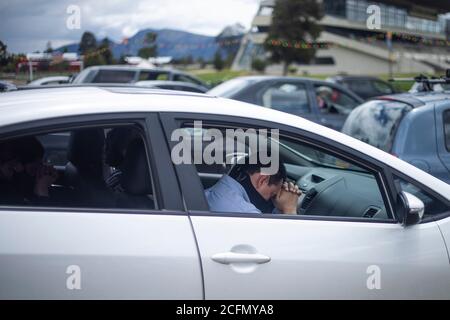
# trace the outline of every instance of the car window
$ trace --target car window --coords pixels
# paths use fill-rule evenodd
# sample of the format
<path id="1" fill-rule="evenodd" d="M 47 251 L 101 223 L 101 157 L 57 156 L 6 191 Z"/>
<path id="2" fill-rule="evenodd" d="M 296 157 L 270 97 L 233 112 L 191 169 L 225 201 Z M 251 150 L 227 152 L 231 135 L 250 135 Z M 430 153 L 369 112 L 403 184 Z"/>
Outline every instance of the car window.
<path id="1" fill-rule="evenodd" d="M 363 104 L 354 110 L 347 118 L 342 129 L 342 132 L 353 137 L 387 152 L 391 151 L 394 142 L 396 131 L 402 119 L 413 108 L 410 106 L 401 102 L 380 100 L 373 100 Z"/>
<path id="2" fill-rule="evenodd" d="M 415 196 L 421 200 L 424 204 L 425 208 L 424 213 L 424 219 L 430 217 L 450 211 L 450 209 L 445 203 L 429 193 L 412 183 L 398 177 L 395 177 L 395 180 L 400 190 L 398 191 L 404 191 L 409 193 Z"/>
<path id="3" fill-rule="evenodd" d="M 169 80 L 169 73 L 164 71 L 141 71 L 139 76 L 139 80 L 141 81 L 150 80 Z"/>
<path id="4" fill-rule="evenodd" d="M 200 85 L 201 85 L 201 82 L 195 79 L 194 78 L 187 75 L 181 74 L 175 74 L 173 80 L 176 81 L 186 82 L 195 84 Z"/>
<path id="5" fill-rule="evenodd" d="M 132 83 L 134 80 L 136 72 L 135 71 L 123 70 L 99 70 L 92 81 L 94 83 Z"/>
<path id="6" fill-rule="evenodd" d="M 387 211 L 376 172 L 315 146 L 279 132 L 279 136 L 268 134 L 266 142 L 271 155 L 277 155 L 280 163 L 284 163 L 287 173 L 287 179 L 297 184 L 302 191 L 297 210 L 297 215 L 329 217 L 340 217 L 370 219 L 392 219 Z M 206 194 L 221 189 L 215 186 L 225 175 L 235 178 L 236 163 L 248 163 L 256 153 L 260 157 L 261 144 L 255 143 L 261 139 L 259 135 L 261 129 L 239 128 L 223 125 L 204 126 L 200 129 L 190 124 L 185 124 L 184 132 L 189 133 L 190 139 L 198 138 L 201 142 L 197 160 L 194 160 L 195 147 L 192 141 L 193 152 L 191 156 Z M 209 153 L 221 163 L 211 162 L 201 156 Z M 244 133 L 245 139 L 236 138 L 237 132 Z M 212 147 L 216 142 L 219 138 L 221 148 Z M 276 210 L 263 213 L 277 214 Z M 234 180 L 238 181 L 243 177 L 239 176 Z M 241 184 L 246 191 L 248 186 Z M 266 132 L 272 132 L 269 127 Z M 235 142 L 230 144 L 230 139 Z"/>
<path id="7" fill-rule="evenodd" d="M 447 151 L 449 151 L 450 153 L 450 110 L 445 110 L 443 113 L 444 130 L 445 136 L 445 142 Z"/>
<path id="8" fill-rule="evenodd" d="M 145 139 L 139 125 L 125 125 L 114 127 L 92 127 L 67 131 L 43 133 L 0 141 L 0 205 L 16 206 L 86 208 L 153 209 L 157 207 L 155 199 Z"/>
<path id="9" fill-rule="evenodd" d="M 269 108 L 293 114 L 305 114 L 310 112 L 310 107 L 306 87 L 303 83 L 282 82 L 271 85 L 267 88 L 264 88 L 260 95 L 261 95 L 262 105 Z"/>
<path id="10" fill-rule="evenodd" d="M 334 87 L 323 84 L 316 84 L 314 85 L 317 104 L 320 112 L 328 114 L 337 114 L 348 115 L 355 107 L 359 105 L 358 101 L 346 93 L 341 90 Z"/>
<path id="11" fill-rule="evenodd" d="M 381 93 L 382 94 L 389 94 L 393 93 L 393 91 L 391 87 L 387 84 L 381 81 L 373 81 L 372 83 L 377 92 Z"/>

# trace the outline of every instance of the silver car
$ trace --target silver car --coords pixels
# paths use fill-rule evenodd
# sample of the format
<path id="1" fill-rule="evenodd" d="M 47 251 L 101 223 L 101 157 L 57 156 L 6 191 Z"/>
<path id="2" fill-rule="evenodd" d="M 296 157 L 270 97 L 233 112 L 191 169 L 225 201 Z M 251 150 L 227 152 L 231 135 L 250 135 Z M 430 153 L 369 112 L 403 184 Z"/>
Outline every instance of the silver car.
<path id="1" fill-rule="evenodd" d="M 42 163 L 36 164 L 56 171 L 45 199 L 28 198 L 15 201 L 5 196 L 15 185 L 0 195 L 0 299 L 336 299 L 450 298 L 450 272 L 448 244 L 450 240 L 450 186 L 400 159 L 353 138 L 296 116 L 239 102 L 205 95 L 125 87 L 64 87 L 7 92 L 0 96 L 0 143 L 38 140 L 44 149 Z M 203 139 L 207 134 L 244 131 L 251 136 L 254 130 L 269 129 L 280 138 L 271 140 L 279 149 L 279 160 L 285 164 L 289 179 L 296 182 L 302 191 L 296 215 L 211 212 L 203 192 L 234 167 L 233 162 L 211 163 L 205 161 L 191 162 L 189 155 L 182 164 L 173 159 L 182 137 L 199 139 L 205 153 L 211 140 Z M 109 160 L 104 153 L 113 135 L 127 138 L 120 160 Z M 229 159 L 251 154 L 253 146 L 241 141 L 242 151 L 215 155 Z M 112 188 L 111 179 L 120 184 L 120 188 Z"/>

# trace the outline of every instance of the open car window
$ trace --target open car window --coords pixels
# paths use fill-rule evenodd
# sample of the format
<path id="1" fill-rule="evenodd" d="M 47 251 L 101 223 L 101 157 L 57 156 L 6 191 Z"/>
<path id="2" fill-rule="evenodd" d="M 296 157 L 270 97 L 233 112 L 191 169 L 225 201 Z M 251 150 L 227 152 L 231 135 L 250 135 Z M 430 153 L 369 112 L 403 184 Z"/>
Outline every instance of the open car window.
<path id="1" fill-rule="evenodd" d="M 301 216 L 340 217 L 366 219 L 393 220 L 392 216 L 387 208 L 379 174 L 375 171 L 335 155 L 330 152 L 289 136 L 280 133 L 278 137 L 270 136 L 267 141 L 269 150 L 272 144 L 276 144 L 278 148 L 279 163 L 283 163 L 287 172 L 287 179 L 297 184 L 302 192 L 298 205 L 297 214 Z M 210 163 L 198 156 L 195 166 L 205 191 L 214 186 L 225 175 L 230 174 L 239 159 L 246 161 L 251 158 L 252 153 L 259 152 L 250 141 L 257 133 L 251 133 L 251 129 L 220 126 L 204 126 L 200 129 L 195 127 L 190 124 L 186 124 L 184 130 L 189 133 L 192 144 L 197 137 L 197 146 L 201 145 L 199 155 L 213 151 L 211 147 L 210 130 L 223 134 L 224 139 L 221 143 L 223 148 L 214 149 L 213 155 L 217 155 L 218 149 L 220 153 L 219 159 L 227 163 Z M 242 130 L 247 133 L 248 140 L 234 140 L 234 150 L 227 149 L 224 142 L 231 137 L 226 135 L 227 130 Z"/>

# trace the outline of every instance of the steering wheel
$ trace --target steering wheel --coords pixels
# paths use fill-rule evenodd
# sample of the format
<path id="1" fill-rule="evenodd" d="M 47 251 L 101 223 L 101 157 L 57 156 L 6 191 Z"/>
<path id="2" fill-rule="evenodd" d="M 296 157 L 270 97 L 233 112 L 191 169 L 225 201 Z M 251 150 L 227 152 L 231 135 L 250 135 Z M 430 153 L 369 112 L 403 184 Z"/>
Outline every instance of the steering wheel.
<path id="1" fill-rule="evenodd" d="M 326 191 L 344 180 L 344 178 L 339 176 L 335 176 L 317 184 L 312 187 L 305 193 L 304 197 L 299 198 L 297 209 L 297 215 L 318 215 L 314 212 L 328 213 L 333 211 L 333 208 L 329 207 L 329 201 L 326 201 L 327 193 Z M 300 186 L 300 180 L 296 182 Z M 310 210 L 314 209 L 314 211 Z"/>

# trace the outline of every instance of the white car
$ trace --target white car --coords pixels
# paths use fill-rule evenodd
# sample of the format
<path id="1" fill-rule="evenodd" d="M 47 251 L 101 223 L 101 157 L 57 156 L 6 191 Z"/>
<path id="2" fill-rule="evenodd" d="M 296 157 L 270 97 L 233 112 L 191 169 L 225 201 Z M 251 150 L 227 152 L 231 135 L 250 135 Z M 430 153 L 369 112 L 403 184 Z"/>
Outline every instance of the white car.
<path id="1" fill-rule="evenodd" d="M 400 159 L 353 138 L 296 116 L 235 101 L 205 95 L 132 88 L 65 87 L 8 92 L 0 95 L 0 138 L 2 142 L 25 136 L 38 138 L 45 148 L 45 162 L 55 166 L 60 175 L 51 187 L 49 201 L 12 202 L 0 193 L 0 299 L 341 299 L 450 298 L 450 186 Z M 174 163 L 172 151 L 178 143 L 172 134 L 179 131 L 198 137 L 210 129 L 279 129 L 279 157 L 286 165 L 288 177 L 296 181 L 304 194 L 300 199 L 297 215 L 210 212 L 203 190 L 212 185 L 230 168 L 226 165 Z M 128 144 L 121 165 L 121 192 L 114 192 L 105 185 L 105 173 L 111 170 L 103 160 L 103 140 L 118 128 L 132 130 L 135 134 Z M 200 120 L 204 129 L 195 130 Z"/>
<path id="2" fill-rule="evenodd" d="M 27 85 L 32 86 L 56 85 L 63 84 L 68 84 L 70 81 L 70 77 L 68 76 L 53 76 L 51 77 L 45 77 L 32 81 Z"/>

